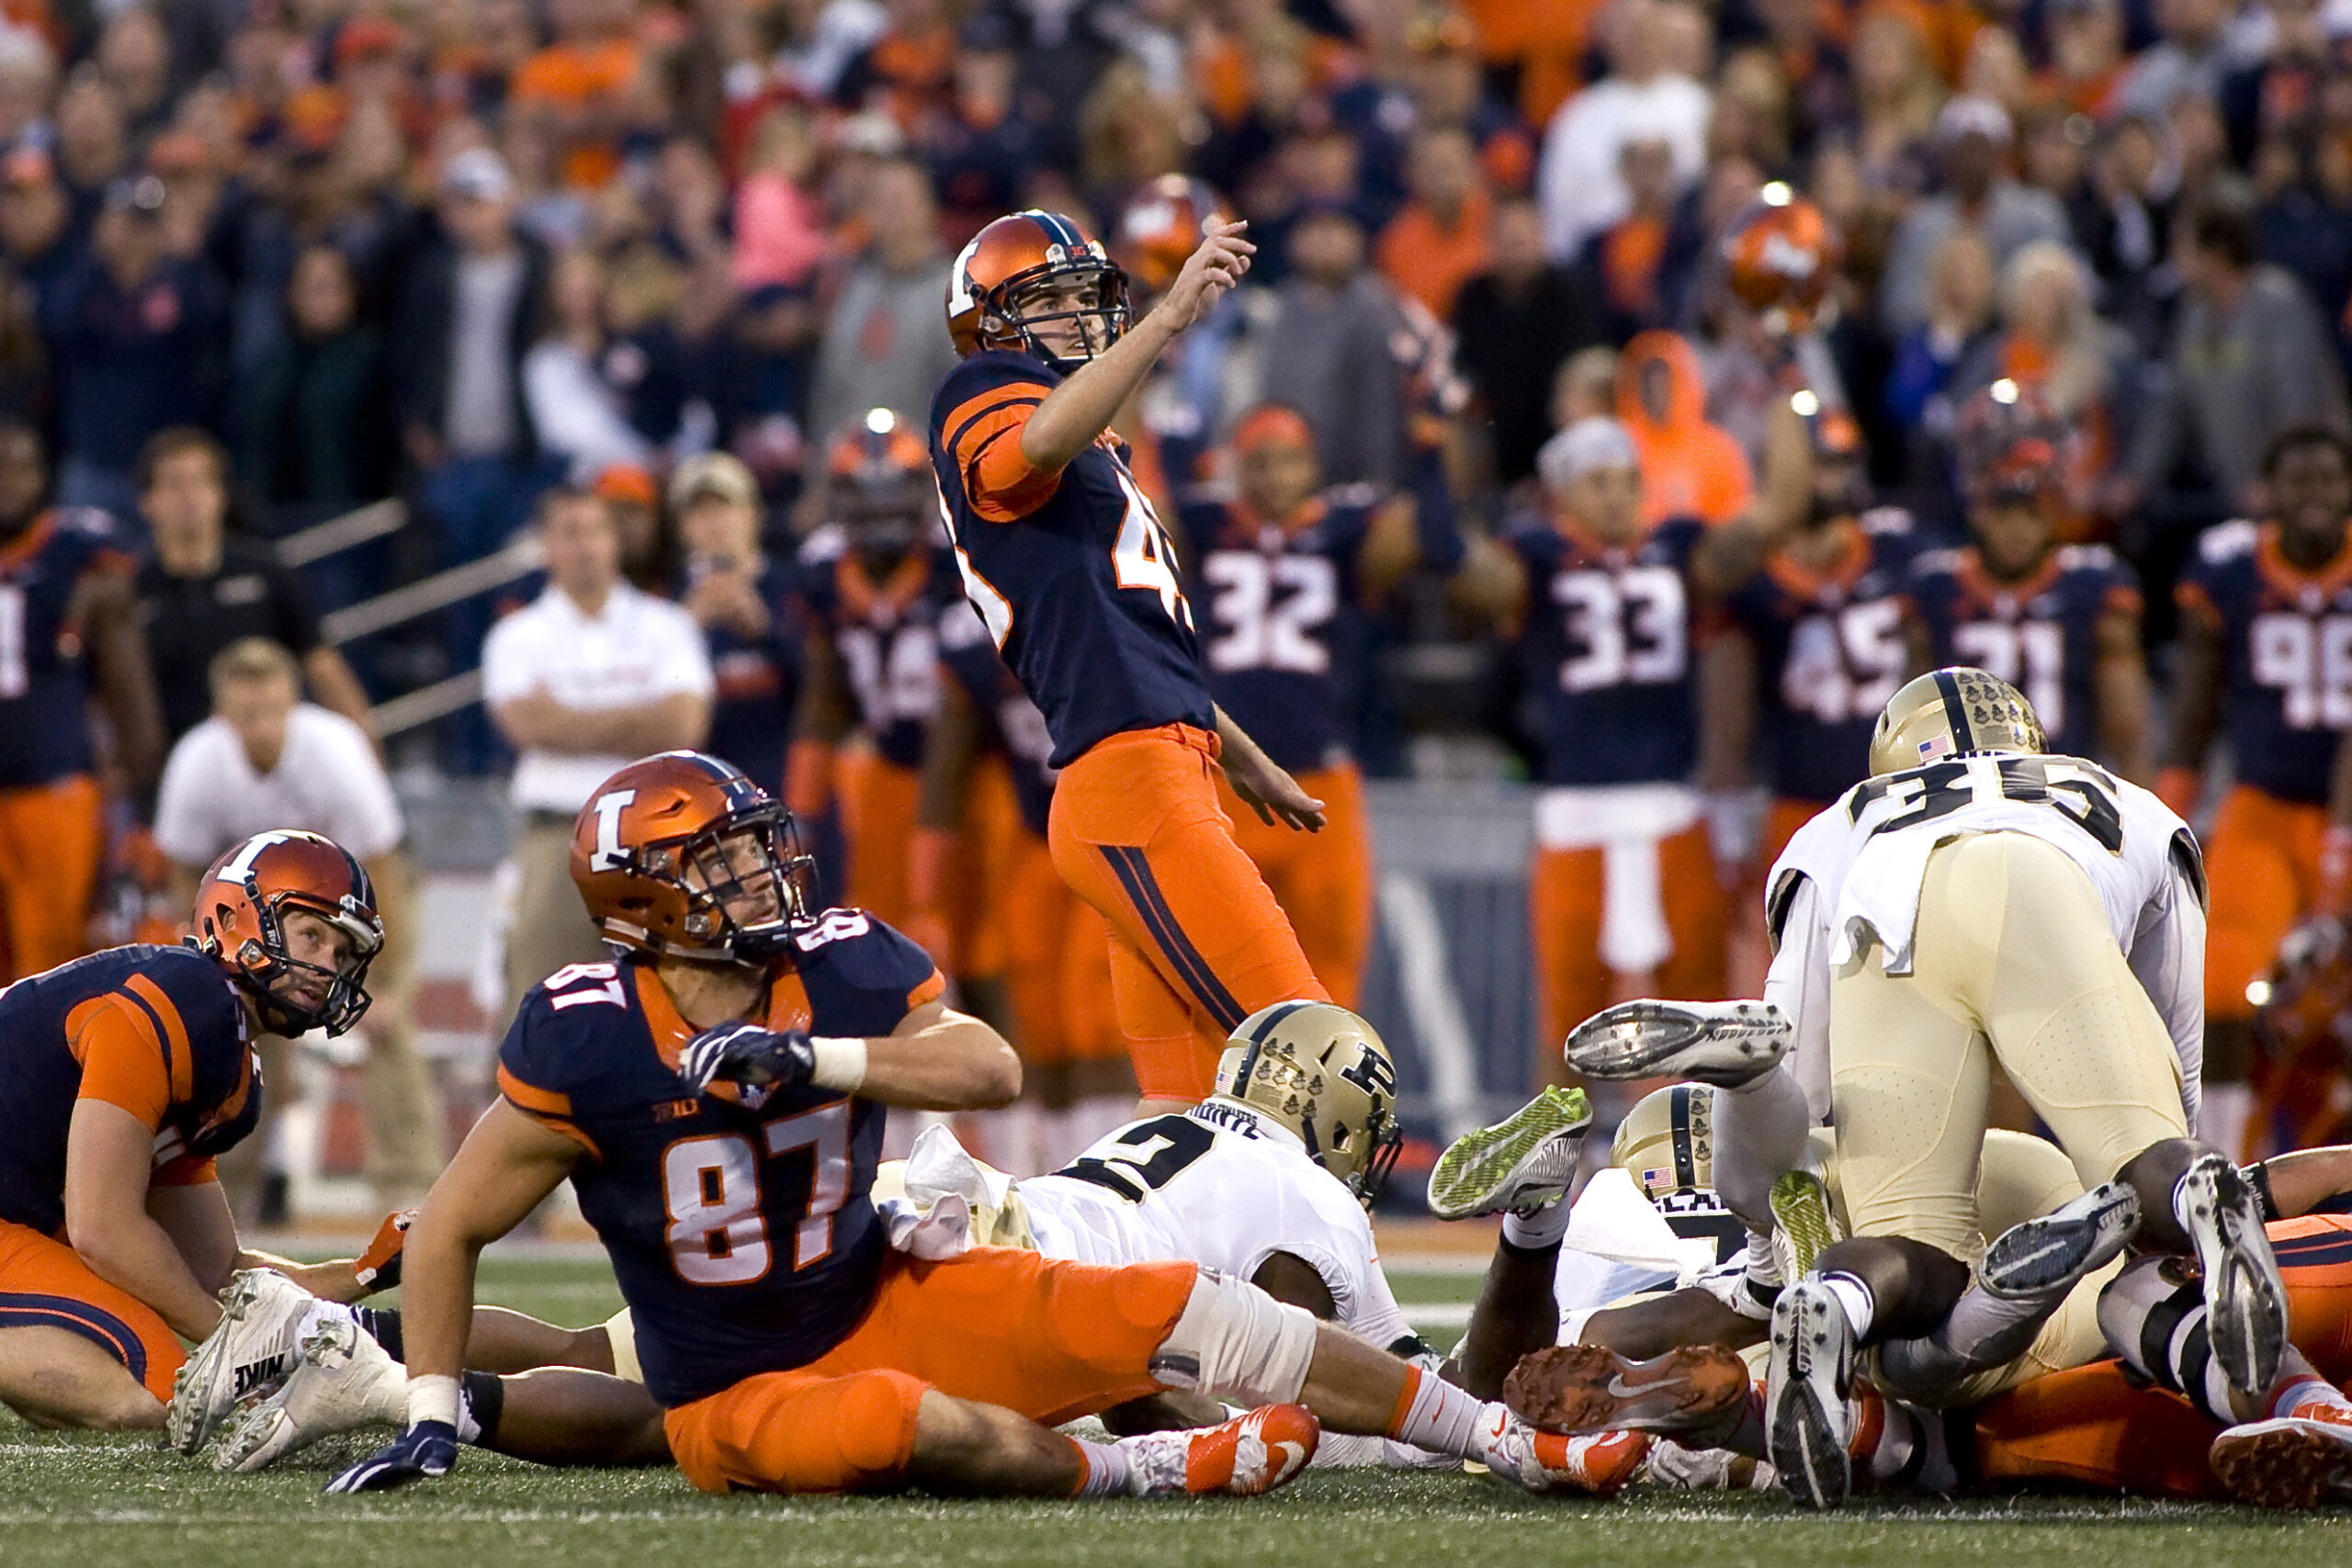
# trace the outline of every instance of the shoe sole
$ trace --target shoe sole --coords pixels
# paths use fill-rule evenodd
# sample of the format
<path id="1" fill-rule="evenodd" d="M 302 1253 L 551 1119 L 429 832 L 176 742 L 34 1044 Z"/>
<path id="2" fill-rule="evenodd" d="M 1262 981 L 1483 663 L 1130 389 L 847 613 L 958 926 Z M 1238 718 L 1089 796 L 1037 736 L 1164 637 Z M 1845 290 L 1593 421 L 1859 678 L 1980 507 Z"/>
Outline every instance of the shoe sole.
<path id="1" fill-rule="evenodd" d="M 1500 1123 L 1466 1134 L 1443 1151 L 1430 1174 L 1427 1198 L 1431 1212 L 1441 1219 L 1460 1219 L 1495 1211 L 1494 1197 L 1508 1189 L 1533 1156 L 1553 1139 L 1579 1134 L 1591 1123 L 1590 1108 L 1580 1089 L 1569 1089 L 1557 1098 L 1542 1096 Z"/>
<path id="2" fill-rule="evenodd" d="M 2139 1202 L 2132 1187 L 2110 1181 L 2085 1197 L 2092 1201 L 2080 1212 L 2069 1213 L 2072 1203 L 2051 1214 L 2022 1223 L 2004 1233 L 1986 1249 L 1976 1280 L 1992 1297 L 2012 1300 L 2046 1294 L 2070 1287 L 2096 1267 L 2120 1250 L 2138 1226 Z"/>
<path id="3" fill-rule="evenodd" d="M 2301 1510 L 2313 1508 L 2341 1484 L 2348 1466 L 2346 1442 L 2312 1429 L 2312 1424 L 2289 1417 L 2232 1427 L 2215 1438 L 2208 1457 L 2217 1479 L 2236 1501 L 2269 1509 Z"/>
<path id="4" fill-rule="evenodd" d="M 2267 1392 L 2276 1379 L 2287 1337 L 2287 1313 L 2283 1284 L 2268 1244 L 2254 1193 L 2226 1157 L 2216 1154 L 2199 1157 L 2186 1177 L 2188 1231 L 2203 1277 L 2211 1348 L 2233 1391 L 2254 1397 Z"/>
<path id="5" fill-rule="evenodd" d="M 1834 1400 L 1842 1417 L 1845 1395 L 1835 1385 L 1846 1334 L 1834 1299 L 1802 1283 L 1784 1292 L 1773 1318 L 1767 1417 L 1767 1455 L 1784 1488 L 1799 1502 L 1821 1510 L 1840 1506 L 1849 1495 L 1851 1480 L 1842 1421 L 1832 1415 L 1830 1402 Z"/>
<path id="6" fill-rule="evenodd" d="M 1783 1280 L 1794 1281 L 1812 1272 L 1821 1253 L 1836 1240 L 1826 1186 L 1819 1178 L 1804 1170 L 1791 1170 L 1775 1179 L 1769 1192 L 1769 1205 L 1774 1220 Z"/>
<path id="7" fill-rule="evenodd" d="M 1506 1380 L 1503 1395 L 1508 1409 L 1540 1430 L 1566 1435 L 1618 1430 L 1688 1432 L 1713 1425 L 1745 1403 L 1750 1384 L 1744 1362 L 1735 1354 L 1711 1347 L 1682 1347 L 1648 1360 L 1631 1361 L 1600 1346 L 1569 1345 L 1543 1348 L 1522 1358 Z"/>
<path id="8" fill-rule="evenodd" d="M 1635 1000 L 1609 1008 L 1571 1030 L 1562 1052 L 1568 1065 L 1586 1076 L 1612 1082 L 1669 1076 L 1728 1088 L 1748 1082 L 1778 1062 L 1787 1050 L 1792 1028 L 1779 1009 L 1763 1003 L 1740 1002 L 1720 1012 L 1655 1000 Z"/>
<path id="9" fill-rule="evenodd" d="M 198 1412 L 213 1406 L 223 1379 L 233 1379 L 235 1368 L 227 1356 L 233 1325 L 242 1322 L 260 1295 L 261 1282 L 253 1271 L 233 1280 L 221 1295 L 222 1321 L 175 1374 L 173 1396 L 167 1410 L 166 1444 L 184 1454 L 194 1454 L 225 1414 L 200 1422 Z"/>

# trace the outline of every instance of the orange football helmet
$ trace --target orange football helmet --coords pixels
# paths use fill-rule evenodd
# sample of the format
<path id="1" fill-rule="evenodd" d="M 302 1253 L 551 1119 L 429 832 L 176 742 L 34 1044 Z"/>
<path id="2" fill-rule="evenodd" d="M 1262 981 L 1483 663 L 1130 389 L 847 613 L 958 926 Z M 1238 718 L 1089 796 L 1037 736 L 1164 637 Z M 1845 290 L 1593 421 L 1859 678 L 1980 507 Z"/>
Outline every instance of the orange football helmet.
<path id="1" fill-rule="evenodd" d="M 1726 288 L 1744 305 L 1760 316 L 1768 332 L 1781 337 L 1808 331 L 1826 298 L 1842 252 L 1837 236 L 1817 207 L 1776 182 L 1729 225 L 1719 246 Z"/>
<path id="2" fill-rule="evenodd" d="M 959 354 L 966 355 L 995 348 L 1027 353 L 1066 375 L 1103 352 L 1125 332 L 1128 322 L 1127 278 L 1101 244 L 1066 216 L 1029 209 L 989 222 L 964 247 L 952 267 L 946 309 L 949 330 Z M 1054 321 L 1072 324 L 1081 353 L 1058 354 L 1039 343 L 1034 329 Z M 1090 292 L 1070 299 L 1064 291 L 1072 283 Z"/>
<path id="3" fill-rule="evenodd" d="M 1182 267 L 1213 226 L 1230 221 L 1227 210 L 1216 193 L 1202 181 L 1173 172 L 1151 181 L 1131 198 L 1121 217 L 1113 254 L 1126 272 L 1148 294 L 1158 295 L 1171 286 Z"/>
<path id="4" fill-rule="evenodd" d="M 220 856 L 204 875 L 193 913 L 190 943 L 221 964 L 233 983 L 254 999 L 264 1028 L 288 1038 L 319 1027 L 337 1036 L 356 1023 L 371 1004 L 364 978 L 385 937 L 371 881 L 356 859 L 336 843 L 313 832 L 281 830 L 253 835 Z M 314 915 L 348 937 L 351 955 L 333 969 L 295 959 L 288 949 L 285 917 L 297 911 Z"/>
<path id="5" fill-rule="evenodd" d="M 888 409 L 876 409 L 835 436 L 827 456 L 829 487 L 828 515 L 843 526 L 858 547 L 879 554 L 902 555 L 919 542 L 936 512 L 933 475 L 925 446 L 903 420 Z"/>
<path id="6" fill-rule="evenodd" d="M 812 861 L 799 851 L 794 819 L 780 803 L 732 764 L 704 753 L 681 750 L 640 759 L 606 778 L 576 818 L 569 868 L 592 919 L 608 942 L 644 953 L 759 966 L 784 955 L 811 915 L 805 882 Z"/>
<path id="7" fill-rule="evenodd" d="M 1973 504 L 1987 505 L 2032 501 L 2063 486 L 2072 431 L 2032 388 L 2004 378 L 1971 400 L 1955 421 L 1954 446 L 1964 491 Z"/>

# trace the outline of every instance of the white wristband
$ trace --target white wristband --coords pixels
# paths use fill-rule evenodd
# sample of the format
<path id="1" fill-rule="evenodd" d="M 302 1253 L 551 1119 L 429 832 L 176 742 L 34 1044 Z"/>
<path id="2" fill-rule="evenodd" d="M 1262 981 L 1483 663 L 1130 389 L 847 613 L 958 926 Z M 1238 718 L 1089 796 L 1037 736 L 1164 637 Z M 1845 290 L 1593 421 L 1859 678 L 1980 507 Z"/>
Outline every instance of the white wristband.
<path id="1" fill-rule="evenodd" d="M 443 1375 L 426 1375 L 410 1378 L 407 1388 L 407 1419 L 411 1427 L 428 1421 L 442 1422 L 453 1427 L 458 1427 L 460 1404 L 460 1385 L 458 1378 Z"/>
<path id="2" fill-rule="evenodd" d="M 810 1042 L 814 1058 L 811 1080 L 817 1086 L 853 1094 L 862 1087 L 867 1071 L 868 1048 L 865 1038 L 812 1036 Z"/>

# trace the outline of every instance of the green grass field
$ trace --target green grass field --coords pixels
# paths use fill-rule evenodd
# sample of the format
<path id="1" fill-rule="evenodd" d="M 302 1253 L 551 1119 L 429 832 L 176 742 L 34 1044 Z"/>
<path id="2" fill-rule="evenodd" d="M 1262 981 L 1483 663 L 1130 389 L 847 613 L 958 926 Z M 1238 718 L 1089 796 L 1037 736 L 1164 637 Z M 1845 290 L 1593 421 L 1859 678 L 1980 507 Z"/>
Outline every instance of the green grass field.
<path id="1" fill-rule="evenodd" d="M 1940 1568 L 1941 1564 L 2237 1568 L 2352 1559 L 2352 1515 L 2289 1518 L 2245 1510 L 2080 1498 L 1999 1499 L 1943 1506 L 1862 1506 L 1829 1518 L 1797 1515 L 1783 1499 L 1647 1491 L 1610 1505 L 1532 1499 L 1490 1481 L 1447 1473 L 1315 1472 L 1266 1500 L 1180 1503 L 1045 1504 L 700 1496 L 673 1472 L 553 1472 L 470 1451 L 455 1475 L 410 1492 L 356 1500 L 321 1496 L 323 1481 L 376 1440 L 331 1440 L 261 1477 L 223 1477 L 162 1453 L 147 1441 L 44 1437 L 0 1417 L 0 1566 L 29 1568 L 702 1568 L 752 1562 L 799 1568 L 843 1564 L 1121 1564 L 1125 1568 L 1465 1563 L 1713 1568 L 1797 1564 L 1809 1568 Z M 618 1306 L 607 1272 L 598 1264 L 493 1262 L 484 1268 L 483 1298 L 569 1324 L 594 1321 Z M 1402 1301 L 1449 1321 L 1476 1285 L 1467 1276 L 1401 1272 L 1394 1276 Z M 1432 1323 L 1430 1338 L 1450 1341 L 1453 1328 Z"/>

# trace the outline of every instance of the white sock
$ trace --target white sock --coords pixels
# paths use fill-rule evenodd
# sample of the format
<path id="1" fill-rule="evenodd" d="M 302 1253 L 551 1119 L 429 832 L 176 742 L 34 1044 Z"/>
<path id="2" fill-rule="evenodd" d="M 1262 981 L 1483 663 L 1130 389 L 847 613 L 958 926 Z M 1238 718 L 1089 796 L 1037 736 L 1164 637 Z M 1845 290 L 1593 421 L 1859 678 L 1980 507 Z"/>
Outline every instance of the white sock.
<path id="1" fill-rule="evenodd" d="M 1119 1443 L 1102 1443 L 1071 1438 L 1083 1462 L 1084 1472 L 1074 1495 L 1080 1497 L 1098 1497 L 1123 1494 L 1129 1489 L 1131 1472 L 1130 1457 L 1127 1450 Z"/>
<path id="2" fill-rule="evenodd" d="M 1866 1337 L 1874 1320 L 1874 1299 L 1867 1284 L 1857 1276 L 1842 1272 L 1825 1272 L 1816 1276 L 1819 1282 L 1835 1299 L 1845 1314 L 1857 1341 Z"/>
<path id="3" fill-rule="evenodd" d="M 1491 1404 L 1418 1367 L 1408 1371 L 1408 1382 L 1390 1418 L 1386 1436 L 1416 1447 L 1464 1458 L 1483 1459 L 1487 1444 L 1486 1429 L 1508 1425 L 1511 1418 L 1498 1401 Z"/>
<path id="4" fill-rule="evenodd" d="M 1516 1248 L 1538 1250 L 1560 1246 L 1570 1224 L 1570 1205 L 1564 1197 L 1525 1214 L 1516 1212 L 1506 1212 L 1502 1225 L 1502 1239 Z"/>

